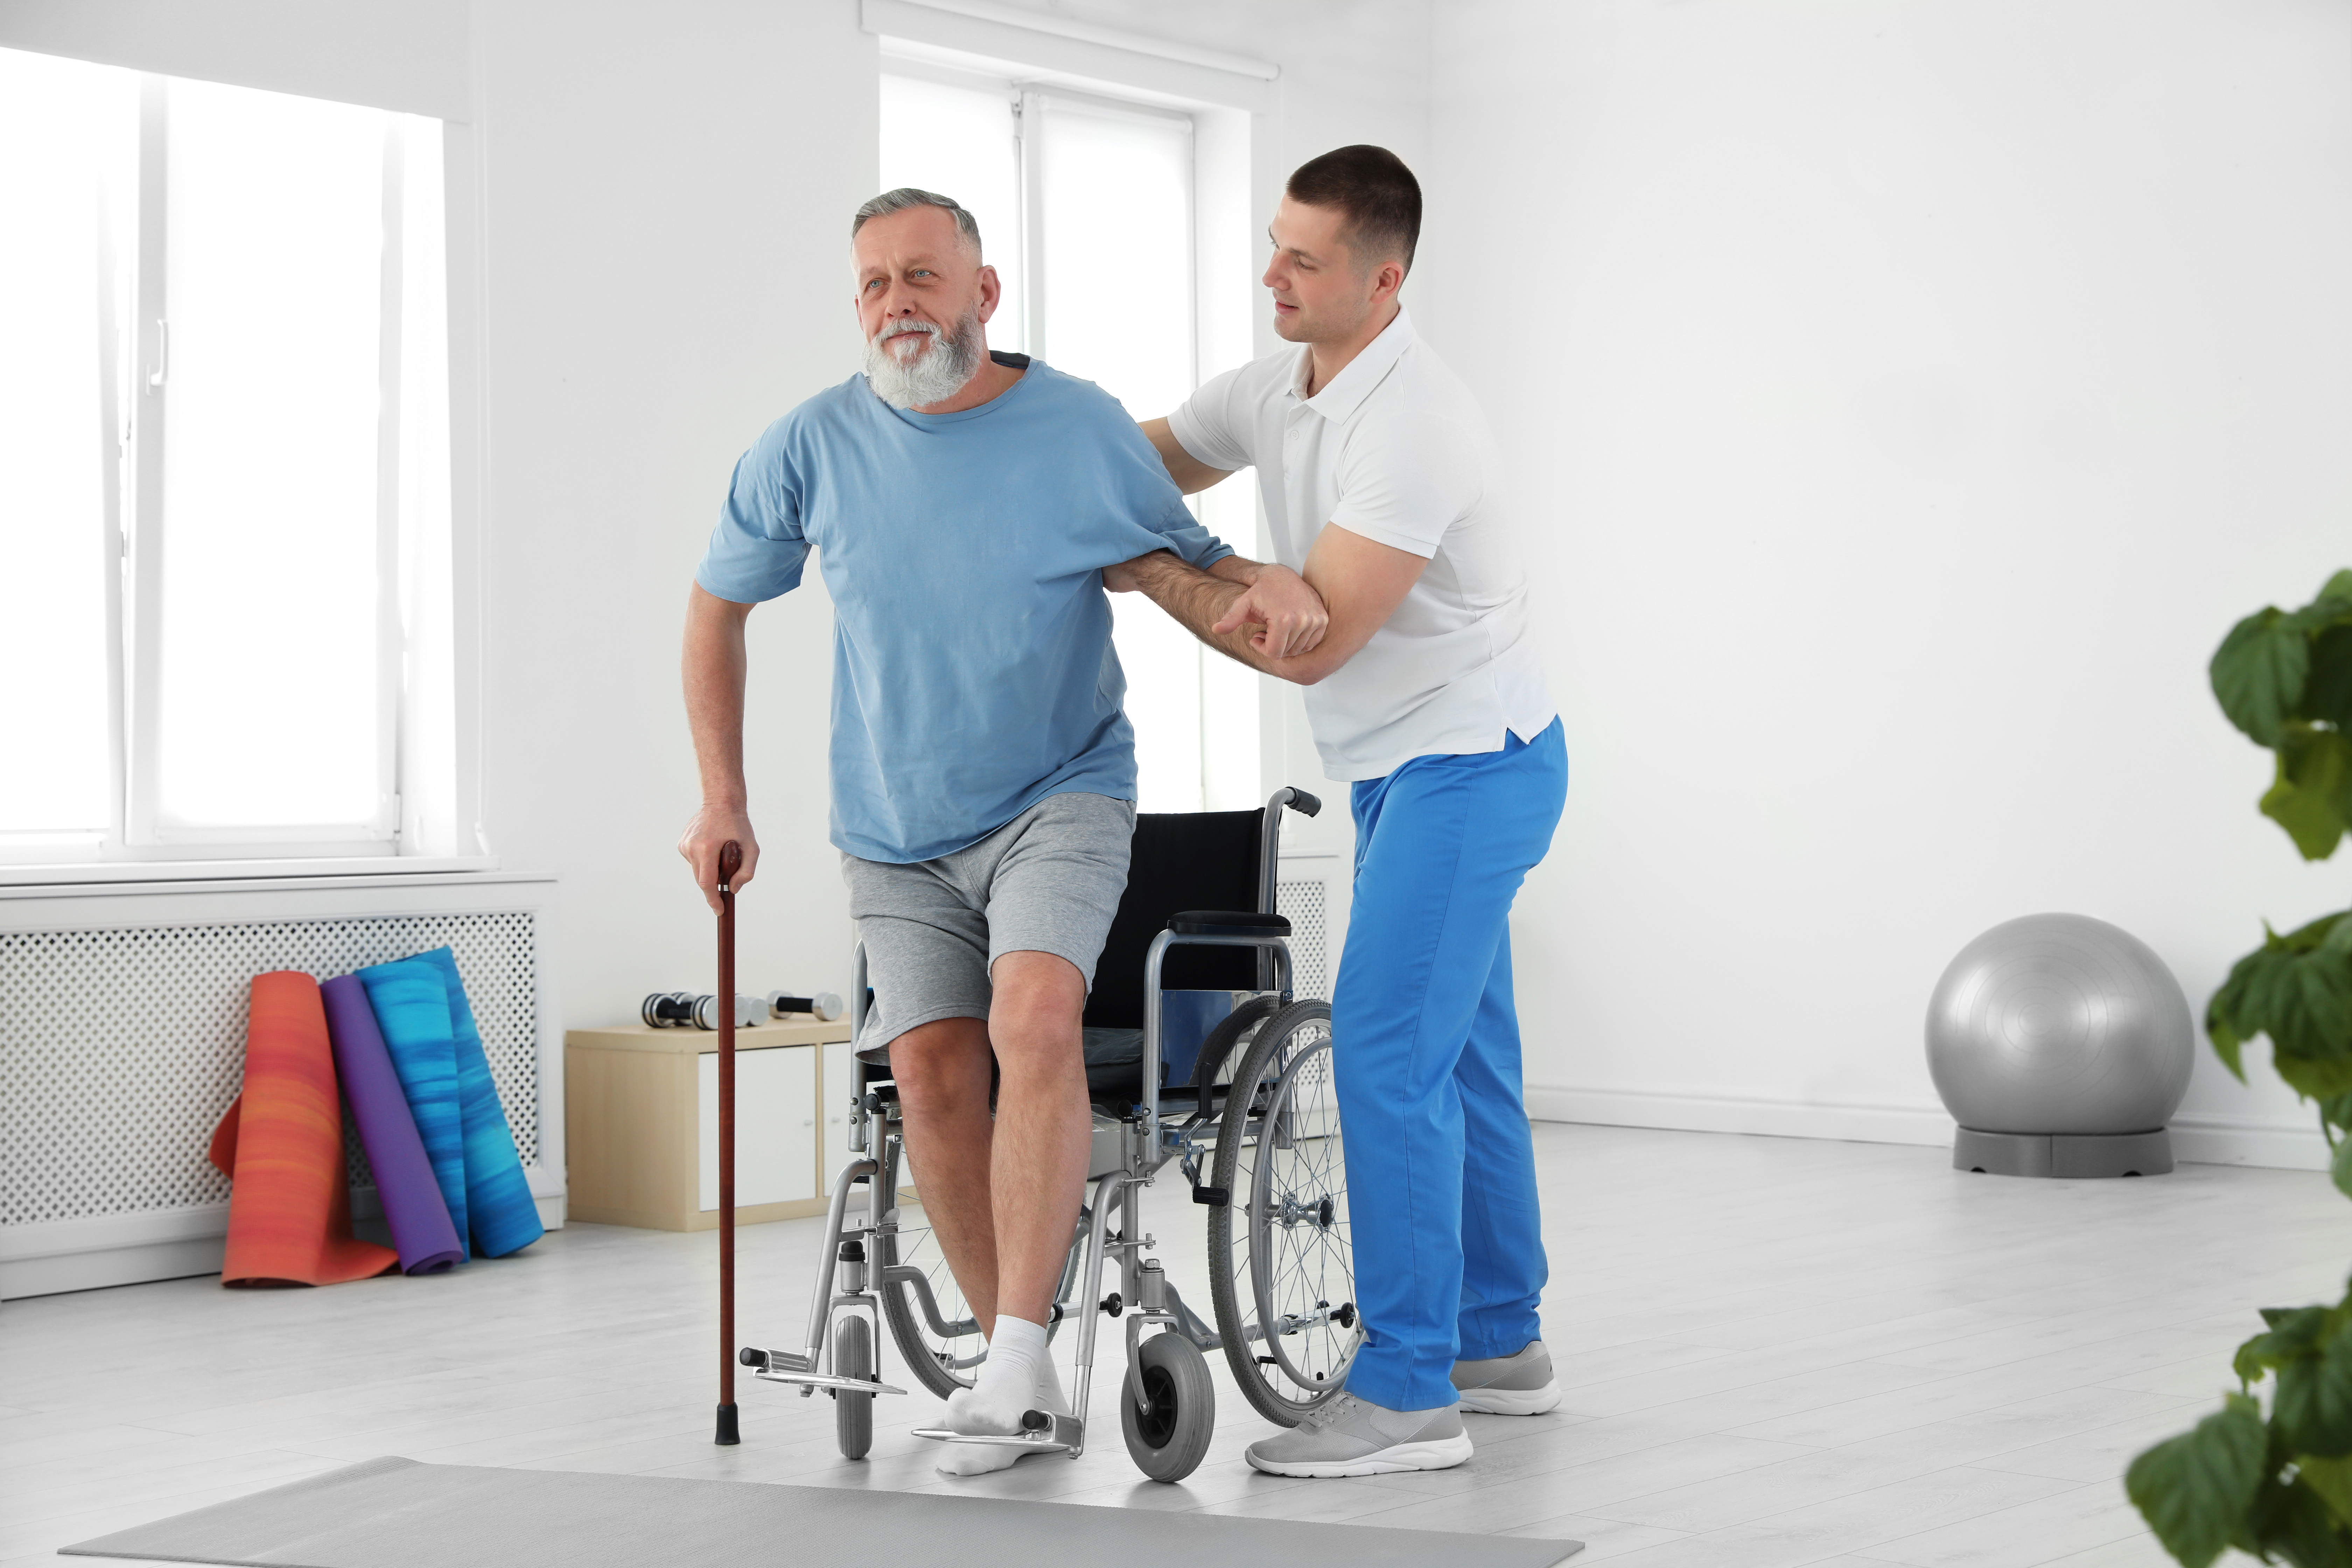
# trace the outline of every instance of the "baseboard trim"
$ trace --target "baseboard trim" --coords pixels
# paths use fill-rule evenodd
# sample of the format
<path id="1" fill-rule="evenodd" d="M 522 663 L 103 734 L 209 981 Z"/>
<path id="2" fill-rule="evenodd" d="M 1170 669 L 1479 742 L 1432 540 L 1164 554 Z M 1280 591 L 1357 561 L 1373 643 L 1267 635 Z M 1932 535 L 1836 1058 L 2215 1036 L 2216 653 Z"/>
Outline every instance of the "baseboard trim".
<path id="1" fill-rule="evenodd" d="M 0 1226 L 0 1300 L 218 1273 L 223 1266 L 229 1205 L 216 1203 L 29 1225 Z M 540 1166 L 525 1167 L 541 1222 L 549 1230 L 562 1229 L 569 1215 L 562 1176 Z M 353 1221 L 381 1231 L 382 1206 L 374 1187 L 352 1189 L 352 1203 Z"/>
<path id="2" fill-rule="evenodd" d="M 1699 1095 L 1530 1084 L 1524 1092 L 1528 1112 L 1537 1121 L 1901 1144 L 1949 1146 L 1956 1126 L 1941 1107 L 1823 1103 L 1726 1095 Z M 2329 1151 L 2315 1124 L 2205 1113 L 2186 1113 L 2169 1124 L 2175 1158 L 2183 1162 L 2318 1171 L 2328 1167 Z"/>

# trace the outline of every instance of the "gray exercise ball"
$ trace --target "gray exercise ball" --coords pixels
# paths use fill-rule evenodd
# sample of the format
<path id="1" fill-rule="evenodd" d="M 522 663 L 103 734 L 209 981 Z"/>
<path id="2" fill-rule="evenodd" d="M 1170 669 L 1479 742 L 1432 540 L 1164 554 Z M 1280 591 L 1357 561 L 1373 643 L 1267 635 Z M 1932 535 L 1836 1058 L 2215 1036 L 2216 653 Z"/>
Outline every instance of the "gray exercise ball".
<path id="1" fill-rule="evenodd" d="M 2184 1097 L 2191 1072 L 2194 1036 L 2186 997 L 2161 958 L 2130 933 L 2106 922 L 2073 913 L 2030 915 L 1995 926 L 1968 944 L 1946 970 L 1930 998 L 1926 1034 L 1930 1073 L 1946 1106 L 1963 1129 L 2013 1134 L 2116 1134 L 2146 1132 L 2164 1127 Z"/>

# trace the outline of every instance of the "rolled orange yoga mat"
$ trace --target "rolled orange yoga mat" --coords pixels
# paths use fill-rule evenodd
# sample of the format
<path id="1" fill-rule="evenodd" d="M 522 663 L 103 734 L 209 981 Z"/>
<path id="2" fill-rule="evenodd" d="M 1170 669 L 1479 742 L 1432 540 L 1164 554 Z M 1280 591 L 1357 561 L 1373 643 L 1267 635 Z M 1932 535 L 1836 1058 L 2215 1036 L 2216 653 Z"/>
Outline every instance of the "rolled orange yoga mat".
<path id="1" fill-rule="evenodd" d="M 394 1251 L 353 1237 L 337 1086 L 320 990 L 311 975 L 277 971 L 253 979 L 243 1090 L 212 1138 L 211 1162 L 232 1178 L 226 1252 L 222 1277 L 225 1285 L 327 1284 L 372 1277 L 398 1268 Z"/>

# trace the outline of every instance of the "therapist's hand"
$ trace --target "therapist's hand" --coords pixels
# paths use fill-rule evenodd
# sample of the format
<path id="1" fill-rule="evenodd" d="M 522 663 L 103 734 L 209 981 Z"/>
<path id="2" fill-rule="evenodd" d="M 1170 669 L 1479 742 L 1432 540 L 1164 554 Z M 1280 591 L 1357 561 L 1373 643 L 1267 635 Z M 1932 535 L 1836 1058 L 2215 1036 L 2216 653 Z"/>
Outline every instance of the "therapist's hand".
<path id="1" fill-rule="evenodd" d="M 1244 594 L 1226 608 L 1225 614 L 1211 629 L 1217 634 L 1234 633 L 1249 625 L 1261 628 L 1250 634 L 1253 646 L 1270 658 L 1284 659 L 1306 655 L 1321 643 L 1328 625 L 1328 613 L 1322 596 L 1296 573 L 1277 563 L 1256 564 Z"/>

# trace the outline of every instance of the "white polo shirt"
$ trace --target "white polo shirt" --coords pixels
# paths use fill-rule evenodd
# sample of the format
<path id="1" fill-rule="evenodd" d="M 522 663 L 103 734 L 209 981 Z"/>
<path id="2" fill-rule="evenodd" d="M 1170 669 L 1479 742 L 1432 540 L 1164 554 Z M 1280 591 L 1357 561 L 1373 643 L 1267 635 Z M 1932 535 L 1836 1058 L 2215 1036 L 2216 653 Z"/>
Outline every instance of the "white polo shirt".
<path id="1" fill-rule="evenodd" d="M 1402 308 L 1393 321 L 1319 393 L 1303 396 L 1311 351 L 1290 347 L 1213 378 L 1169 416 L 1171 434 L 1193 458 L 1223 470 L 1255 466 L 1276 559 L 1297 571 L 1327 522 L 1430 561 L 1398 608 L 1357 655 L 1303 695 L 1318 749 L 1330 778 L 1349 782 L 1381 778 L 1415 756 L 1499 752 L 1507 731 L 1532 742 L 1558 715 L 1527 636 L 1527 584 L 1507 536 L 1507 501 L 1494 442 L 1471 393 L 1417 336 Z"/>

